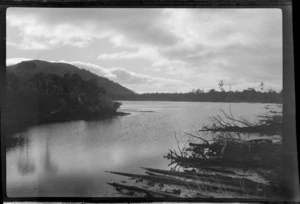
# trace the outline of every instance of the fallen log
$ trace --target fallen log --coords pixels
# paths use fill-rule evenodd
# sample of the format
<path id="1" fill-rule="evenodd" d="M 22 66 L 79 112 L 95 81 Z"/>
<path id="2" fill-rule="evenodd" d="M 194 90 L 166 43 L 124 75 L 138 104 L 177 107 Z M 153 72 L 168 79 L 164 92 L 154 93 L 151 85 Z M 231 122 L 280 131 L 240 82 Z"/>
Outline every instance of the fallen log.
<path id="1" fill-rule="evenodd" d="M 125 185 L 113 182 L 106 183 L 116 188 L 129 190 L 130 191 L 145 193 L 146 196 L 151 197 L 160 197 L 179 200 L 183 198 L 179 196 L 178 196 L 163 192 L 159 191 L 152 190 L 140 187 L 128 185 Z"/>
<path id="2" fill-rule="evenodd" d="M 226 142 L 233 142 L 239 144 L 247 143 L 252 144 L 272 144 L 272 139 L 260 139 L 244 140 L 245 141 L 239 140 L 227 139 L 228 141 Z M 212 143 L 189 143 L 189 146 L 203 148 L 208 148 L 214 146 L 224 145 L 225 141 L 225 139 Z"/>
<path id="3" fill-rule="evenodd" d="M 229 170 L 225 169 L 227 170 L 219 168 L 207 167 L 203 167 L 205 168 L 200 168 L 208 171 L 210 171 L 218 173 L 227 174 L 232 175 L 236 175 L 236 172 Z"/>
<path id="4" fill-rule="evenodd" d="M 233 177 L 217 174 L 219 173 L 211 174 L 202 174 L 190 172 L 179 172 L 164 170 L 149 168 L 141 168 L 148 171 L 157 173 L 168 176 L 174 176 L 189 179 L 201 180 L 206 182 L 220 184 L 220 183 L 231 186 L 240 187 L 242 182 L 245 188 L 250 188 L 255 189 L 259 187 L 266 187 L 269 185 L 264 183 L 254 181 L 246 178 L 237 177 Z M 210 172 L 213 173 L 215 172 Z"/>
<path id="5" fill-rule="evenodd" d="M 243 160 L 239 158 L 238 159 L 226 158 L 205 159 L 197 158 L 188 158 L 177 156 L 179 157 L 175 157 L 171 158 L 174 162 L 183 167 L 193 167 L 195 168 L 220 166 L 224 167 L 237 168 L 242 168 L 246 169 L 250 167 L 253 168 L 273 168 L 279 165 L 280 161 L 280 160 L 276 159 L 272 159 L 270 158 L 269 160 L 257 158 L 255 160 L 251 159 L 247 160 Z"/>
<path id="6" fill-rule="evenodd" d="M 146 180 L 150 180 L 156 183 L 160 183 L 176 185 L 182 186 L 186 187 L 190 189 L 198 189 L 202 190 L 205 189 L 209 189 L 213 191 L 218 191 L 222 190 L 223 191 L 225 190 L 229 192 L 233 192 L 242 194 L 246 191 L 241 187 L 245 188 L 245 186 L 241 186 L 241 183 L 235 183 L 235 179 L 231 180 L 234 182 L 223 182 L 219 180 L 215 179 L 204 179 L 206 178 L 198 179 L 194 179 L 194 181 L 190 181 L 178 179 L 173 177 L 169 177 L 157 175 L 142 175 L 126 173 L 118 172 L 107 172 L 109 173 L 135 178 L 145 179 Z M 259 187 L 256 184 L 255 188 Z"/>

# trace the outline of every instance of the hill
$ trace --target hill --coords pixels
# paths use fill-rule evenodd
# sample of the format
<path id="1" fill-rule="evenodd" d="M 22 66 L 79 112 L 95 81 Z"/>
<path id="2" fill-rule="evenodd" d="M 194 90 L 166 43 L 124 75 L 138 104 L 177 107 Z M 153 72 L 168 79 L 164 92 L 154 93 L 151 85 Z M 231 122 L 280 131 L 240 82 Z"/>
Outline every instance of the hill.
<path id="1" fill-rule="evenodd" d="M 62 122 L 77 120 L 96 120 L 105 119 L 126 114 L 118 111 L 121 103 L 112 99 L 111 95 L 116 94 L 130 94 L 134 92 L 103 77 L 100 77 L 90 72 L 65 63 L 52 63 L 36 60 L 23 62 L 8 67 L 6 78 L 6 95 L 4 112 L 5 120 L 1 125 L 5 125 L 6 137 L 6 147 L 10 148 L 18 144 L 18 142 L 22 142 L 19 137 L 15 137 L 14 133 L 20 132 L 29 127 L 40 124 Z"/>
<path id="2" fill-rule="evenodd" d="M 30 61 L 24 61 L 17 64 L 13 65 L 7 67 L 7 73 L 12 73 L 26 81 L 30 79 L 34 74 L 42 73 L 46 75 L 51 74 L 55 74 L 61 77 L 66 73 L 73 74 L 78 74 L 82 79 L 87 81 L 91 79 L 95 82 L 98 87 L 102 87 L 106 90 L 108 94 L 113 95 L 133 94 L 134 92 L 104 77 L 99 76 L 88 71 L 84 69 L 81 69 L 73 65 L 65 63 L 54 62 L 50 62 L 39 60 L 32 60 Z"/>

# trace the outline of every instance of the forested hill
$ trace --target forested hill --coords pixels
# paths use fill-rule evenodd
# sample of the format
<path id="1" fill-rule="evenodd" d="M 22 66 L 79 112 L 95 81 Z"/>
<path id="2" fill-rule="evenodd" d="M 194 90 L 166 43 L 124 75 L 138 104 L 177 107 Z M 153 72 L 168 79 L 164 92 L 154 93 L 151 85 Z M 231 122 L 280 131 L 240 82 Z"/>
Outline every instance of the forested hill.
<path id="1" fill-rule="evenodd" d="M 6 147 L 12 147 L 19 142 L 19 138 L 13 137 L 14 133 L 19 132 L 27 128 L 38 124 L 62 122 L 76 120 L 92 120 L 105 119 L 126 114 L 117 111 L 122 103 L 114 101 L 111 97 L 112 94 L 132 94 L 132 91 L 103 77 L 100 77 L 90 72 L 65 63 L 51 63 L 43 61 L 34 60 L 20 63 L 7 68 L 6 83 L 6 96 L 4 112 L 5 118 L 4 124 L 6 133 Z"/>
<path id="2" fill-rule="evenodd" d="M 84 80 L 88 80 L 92 79 L 98 86 L 104 88 L 108 94 L 114 95 L 133 94 L 134 92 L 104 77 L 99 76 L 88 71 L 66 63 L 59 63 L 53 62 L 53 63 L 45 61 L 37 60 L 33 60 L 29 61 L 24 61 L 17 64 L 13 65 L 7 67 L 7 73 L 12 73 L 26 81 L 30 79 L 34 75 L 39 73 L 43 73 L 44 75 L 53 74 L 63 77 L 65 73 L 73 74 L 77 74 Z"/>

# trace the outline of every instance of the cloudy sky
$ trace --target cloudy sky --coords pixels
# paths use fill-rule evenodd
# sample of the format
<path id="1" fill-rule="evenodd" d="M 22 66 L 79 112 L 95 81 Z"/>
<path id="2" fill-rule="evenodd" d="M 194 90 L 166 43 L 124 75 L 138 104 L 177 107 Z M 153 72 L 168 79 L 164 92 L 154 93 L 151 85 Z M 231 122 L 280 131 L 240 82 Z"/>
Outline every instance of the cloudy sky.
<path id="1" fill-rule="evenodd" d="M 217 89 L 219 80 L 223 80 L 227 91 L 230 83 L 233 90 L 240 90 L 250 87 L 258 88 L 260 82 L 264 82 L 266 89 L 273 89 L 277 91 L 282 90 L 282 19 L 281 10 L 277 9 L 115 9 L 108 9 L 26 8 L 9 8 L 7 12 L 7 65 L 13 64 L 24 60 L 35 59 L 50 61 L 63 61 L 91 71 L 99 75 L 107 77 L 139 93 L 148 92 L 186 92 L 199 88 L 207 91 L 213 88 Z"/>

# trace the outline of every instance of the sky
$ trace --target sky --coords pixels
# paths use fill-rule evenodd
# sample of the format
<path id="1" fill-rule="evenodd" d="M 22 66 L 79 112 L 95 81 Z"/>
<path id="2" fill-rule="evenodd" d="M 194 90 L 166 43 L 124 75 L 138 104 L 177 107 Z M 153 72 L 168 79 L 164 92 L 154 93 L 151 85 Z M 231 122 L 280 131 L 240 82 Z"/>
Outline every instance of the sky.
<path id="1" fill-rule="evenodd" d="M 108 78 L 138 93 L 153 92 L 189 92 L 193 89 L 200 89 L 206 91 L 213 89 L 218 90 L 218 83 L 223 80 L 225 90 L 242 90 L 248 88 L 259 90 L 260 81 L 264 83 L 264 90 L 272 89 L 278 91 L 282 90 L 282 16 L 281 9 L 165 9 L 84 8 L 7 8 L 7 66 L 26 60 L 37 59 L 55 62 L 66 62 Z"/>

